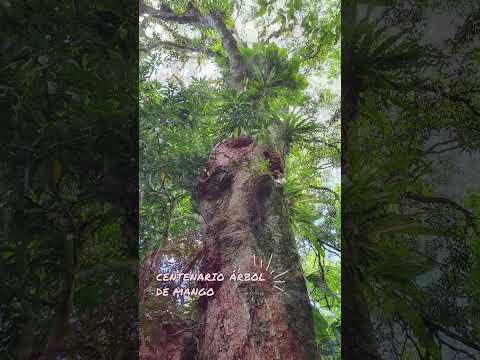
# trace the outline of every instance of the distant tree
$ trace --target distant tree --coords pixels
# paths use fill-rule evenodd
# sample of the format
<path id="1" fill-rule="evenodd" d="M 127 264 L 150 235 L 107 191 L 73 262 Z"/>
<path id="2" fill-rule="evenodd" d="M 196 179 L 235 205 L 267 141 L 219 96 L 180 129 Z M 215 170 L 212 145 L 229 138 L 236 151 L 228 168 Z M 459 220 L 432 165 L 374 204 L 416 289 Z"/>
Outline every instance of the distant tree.
<path id="1" fill-rule="evenodd" d="M 344 353 L 363 359 L 399 358 L 442 359 L 453 353 L 468 359 L 478 357 L 480 349 L 478 333 L 478 297 L 473 296 L 471 280 L 477 264 L 478 223 L 473 198 L 456 199 L 437 192 L 439 174 L 449 172 L 441 155 L 454 152 L 475 153 L 479 152 L 478 111 L 478 59 L 465 39 L 474 36 L 471 26 L 478 13 L 461 7 L 455 9 L 464 15 L 465 23 L 457 28 L 455 36 L 445 44 L 435 44 L 425 37 L 426 14 L 435 11 L 453 10 L 452 6 L 442 9 L 438 3 L 409 4 L 400 2 L 380 2 L 373 4 L 363 1 L 349 1 L 344 6 L 345 31 L 342 35 L 342 100 L 344 107 L 342 122 L 342 193 L 344 197 L 342 239 L 344 261 L 342 272 L 344 291 L 351 290 L 350 296 L 343 296 Z"/>
<path id="2" fill-rule="evenodd" d="M 44 1 L 38 2 L 15 2 L 1 1 L 0 6 L 0 102 L 1 122 L 0 137 L 4 150 L 0 156 L 0 210 L 1 216 L 0 239 L 0 359 L 52 359 L 58 356 L 98 359 L 103 358 L 132 359 L 138 351 L 136 344 L 138 243 L 136 162 L 138 117 L 137 110 L 137 22 L 134 16 L 136 5 L 125 1 L 120 8 L 102 1 L 94 3 Z"/>

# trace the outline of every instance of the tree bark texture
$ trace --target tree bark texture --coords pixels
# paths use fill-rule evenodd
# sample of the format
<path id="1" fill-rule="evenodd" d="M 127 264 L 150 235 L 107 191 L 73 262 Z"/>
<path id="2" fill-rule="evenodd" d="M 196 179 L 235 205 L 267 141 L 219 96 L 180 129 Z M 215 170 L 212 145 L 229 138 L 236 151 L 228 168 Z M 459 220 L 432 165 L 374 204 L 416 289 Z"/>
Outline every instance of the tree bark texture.
<path id="1" fill-rule="evenodd" d="M 378 352 L 378 348 L 373 324 L 370 317 L 370 311 L 368 303 L 363 294 L 360 284 L 360 280 L 352 268 L 345 265 L 342 269 L 342 291 L 348 291 L 348 296 L 342 297 L 342 359 L 349 360 L 363 359 L 366 360 L 380 360 L 381 358 Z"/>
<path id="2" fill-rule="evenodd" d="M 205 360 L 286 360 L 317 359 L 312 312 L 294 238 L 289 226 L 288 211 L 284 203 L 282 185 L 277 180 L 283 176 L 283 160 L 278 153 L 260 146 L 247 137 L 241 137 L 236 139 L 226 140 L 215 146 L 201 176 L 198 180 L 196 189 L 200 203 L 201 212 L 207 224 L 204 236 L 205 256 L 201 266 L 201 273 L 221 273 L 225 274 L 225 281 L 203 284 L 208 287 L 216 283 L 215 296 L 201 298 L 202 317 L 200 330 L 198 359 Z M 266 280 L 262 282 L 241 282 L 228 280 L 231 273 L 262 273 Z"/>

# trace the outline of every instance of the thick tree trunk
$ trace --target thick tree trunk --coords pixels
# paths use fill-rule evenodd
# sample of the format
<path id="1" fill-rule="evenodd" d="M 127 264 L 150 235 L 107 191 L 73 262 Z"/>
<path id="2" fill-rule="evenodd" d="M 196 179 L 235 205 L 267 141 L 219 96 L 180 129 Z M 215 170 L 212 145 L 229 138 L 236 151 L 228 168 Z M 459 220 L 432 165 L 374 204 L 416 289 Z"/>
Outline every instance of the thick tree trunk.
<path id="1" fill-rule="evenodd" d="M 202 273 L 225 273 L 225 281 L 216 283 L 215 296 L 202 298 L 202 325 L 199 338 L 199 360 L 212 360 L 317 359 L 311 308 L 294 238 L 289 227 L 288 214 L 283 199 L 282 186 L 275 180 L 283 176 L 283 161 L 277 153 L 257 145 L 248 136 L 221 142 L 214 148 L 197 185 L 201 211 L 207 225 L 204 241 L 206 255 L 202 264 Z M 249 282 L 229 281 L 229 276 L 233 273 L 262 273 L 266 282 Z"/>

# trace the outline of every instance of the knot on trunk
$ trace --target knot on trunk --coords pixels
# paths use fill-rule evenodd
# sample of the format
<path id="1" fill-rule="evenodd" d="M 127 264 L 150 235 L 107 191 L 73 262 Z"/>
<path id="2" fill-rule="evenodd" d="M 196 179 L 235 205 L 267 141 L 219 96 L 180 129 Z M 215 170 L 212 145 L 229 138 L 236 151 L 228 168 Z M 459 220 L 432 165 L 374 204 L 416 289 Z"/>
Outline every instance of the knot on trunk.
<path id="1" fill-rule="evenodd" d="M 196 188 L 199 199 L 213 200 L 217 199 L 230 187 L 233 175 L 231 170 L 234 164 L 238 163 L 247 158 L 249 153 L 256 147 L 251 137 L 243 136 L 233 139 L 225 140 L 214 147 L 210 157 L 206 163 L 201 175 L 197 180 Z"/>
<path id="2" fill-rule="evenodd" d="M 219 166 L 214 169 L 212 174 L 205 168 L 202 176 L 198 178 L 197 185 L 197 191 L 199 199 L 213 200 L 220 197 L 225 190 L 229 188 L 231 183 L 232 177 L 227 167 L 223 166 Z"/>
<path id="3" fill-rule="evenodd" d="M 283 176 L 284 172 L 284 161 L 281 155 L 276 151 L 270 148 L 268 148 L 263 151 L 263 155 L 265 159 L 269 160 L 269 169 L 275 179 L 277 179 Z"/>
<path id="4" fill-rule="evenodd" d="M 233 148 L 240 148 L 248 146 L 252 144 L 253 143 L 253 139 L 247 136 L 242 136 L 237 138 L 228 140 L 226 143 L 228 147 Z"/>

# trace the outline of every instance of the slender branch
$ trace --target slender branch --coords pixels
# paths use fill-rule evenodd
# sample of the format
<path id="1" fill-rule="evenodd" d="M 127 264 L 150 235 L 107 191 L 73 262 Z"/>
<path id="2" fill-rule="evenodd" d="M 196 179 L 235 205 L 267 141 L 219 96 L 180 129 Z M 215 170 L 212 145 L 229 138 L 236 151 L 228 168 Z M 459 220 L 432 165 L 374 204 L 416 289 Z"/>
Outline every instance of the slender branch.
<path id="1" fill-rule="evenodd" d="M 202 259 L 202 258 L 205 254 L 206 250 L 203 246 L 192 258 L 190 261 L 181 272 L 184 273 L 189 273 L 197 262 Z M 175 284 L 174 288 L 178 288 L 182 285 L 184 277 L 180 277 L 179 281 Z"/>
<path id="2" fill-rule="evenodd" d="M 475 116 L 480 117 L 480 111 L 475 108 L 470 99 L 465 98 L 458 96 L 453 95 L 449 95 L 444 92 L 442 94 L 449 99 L 455 102 L 459 102 L 464 104 Z"/>
<path id="3" fill-rule="evenodd" d="M 436 337 L 440 343 L 446 346 L 457 353 L 461 353 L 465 355 L 469 358 L 474 360 L 477 359 L 476 356 L 470 353 L 465 350 L 454 346 L 443 339 L 442 339 L 440 335 L 436 334 L 435 338 Z"/>
<path id="4" fill-rule="evenodd" d="M 328 251 L 335 254 L 336 255 L 340 257 L 341 255 L 341 251 L 339 247 L 334 244 L 330 243 L 326 241 L 323 241 L 317 238 L 317 241 L 321 243 L 321 245 L 323 245 L 329 248 L 330 249 L 326 251 Z"/>
<path id="5" fill-rule="evenodd" d="M 166 47 L 166 48 L 182 50 L 186 51 L 202 53 L 202 52 L 213 56 L 214 54 L 213 52 L 208 49 L 204 47 L 195 47 L 182 44 L 173 41 L 163 40 L 159 40 L 154 43 L 146 47 L 140 48 L 140 50 L 145 52 L 149 52 L 159 47 Z"/>
<path id="6" fill-rule="evenodd" d="M 456 146 L 450 146 L 452 147 L 445 148 L 441 150 L 433 151 L 428 152 L 428 154 L 439 154 L 454 150 L 458 149 L 461 147 L 458 145 L 454 145 Z"/>
<path id="7" fill-rule="evenodd" d="M 329 163 L 323 164 L 317 167 L 317 170 L 325 170 L 331 168 L 332 168 L 336 165 L 335 164 L 331 162 L 327 162 Z"/>
<path id="8" fill-rule="evenodd" d="M 436 93 L 438 92 L 442 97 L 454 102 L 463 104 L 469 109 L 472 114 L 478 117 L 480 116 L 480 112 L 474 105 L 471 100 L 471 99 L 455 94 L 446 90 L 440 86 L 436 87 L 430 86 L 432 85 L 426 85 L 428 86 L 423 86 L 425 90 L 430 91 Z"/>
<path id="9" fill-rule="evenodd" d="M 468 347 L 475 350 L 480 351 L 480 343 L 472 341 L 456 333 L 451 330 L 431 321 L 428 319 L 424 319 L 425 323 L 431 328 L 436 331 L 442 333 L 450 338 L 462 343 L 463 344 Z"/>
<path id="10" fill-rule="evenodd" d="M 328 192 L 334 196 L 336 200 L 340 200 L 340 198 L 338 194 L 336 192 L 329 188 L 325 187 L 310 186 L 311 189 L 319 191 L 323 191 Z"/>
<path id="11" fill-rule="evenodd" d="M 188 330 L 196 329 L 195 328 L 199 325 L 197 324 L 194 325 L 190 327 L 184 328 L 172 334 L 167 334 L 170 336 L 174 336 L 179 335 L 179 334 Z"/>
<path id="12" fill-rule="evenodd" d="M 466 209 L 461 206 L 454 201 L 446 198 L 440 197 L 430 197 L 415 193 L 411 192 L 404 193 L 405 198 L 424 203 L 435 204 L 443 204 L 447 205 L 464 214 L 465 217 L 470 225 L 473 225 L 476 218 L 473 213 Z"/>
<path id="13" fill-rule="evenodd" d="M 283 27 L 281 27 L 281 28 L 273 32 L 267 36 L 267 38 L 263 41 L 266 43 L 270 43 L 272 39 L 277 38 L 283 34 L 287 30 Z"/>
<path id="14" fill-rule="evenodd" d="M 448 145 L 454 143 L 458 142 L 457 141 L 456 139 L 452 139 L 450 140 L 439 142 L 433 145 L 424 151 L 427 153 L 428 153 L 434 150 L 439 146 Z"/>
<path id="15" fill-rule="evenodd" d="M 177 14 L 166 5 L 161 5 L 159 9 L 155 9 L 145 4 L 144 0 L 139 0 L 139 15 L 148 15 L 162 20 L 175 22 L 182 24 L 193 24 L 202 22 L 202 18 L 193 7 L 190 3 L 186 12 L 182 14 Z"/>
<path id="16" fill-rule="evenodd" d="M 409 333 L 409 329 L 407 325 L 403 319 L 401 318 L 399 318 L 399 322 L 401 325 L 403 329 L 404 333 L 406 337 L 414 346 L 416 350 L 418 355 L 419 355 L 420 359 L 424 360 L 425 358 L 420 347 L 415 340 Z"/>

